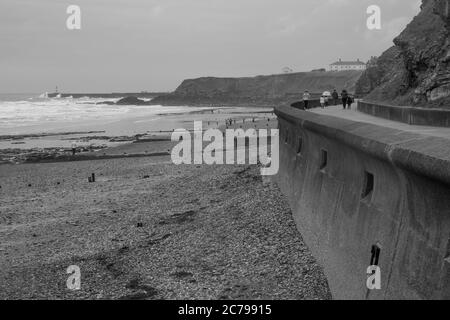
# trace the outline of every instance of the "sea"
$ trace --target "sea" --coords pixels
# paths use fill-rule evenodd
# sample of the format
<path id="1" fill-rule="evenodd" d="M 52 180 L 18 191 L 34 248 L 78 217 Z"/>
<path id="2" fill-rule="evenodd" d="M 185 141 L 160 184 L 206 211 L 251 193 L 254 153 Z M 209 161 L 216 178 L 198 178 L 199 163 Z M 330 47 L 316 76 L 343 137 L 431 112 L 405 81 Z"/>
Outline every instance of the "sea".
<path id="1" fill-rule="evenodd" d="M 69 147 L 76 137 L 95 136 L 107 136 L 114 137 L 141 134 L 161 135 L 178 128 L 193 129 L 193 121 L 203 121 L 205 128 L 211 128 L 218 127 L 224 124 L 226 119 L 235 118 L 255 117 L 255 112 L 259 113 L 258 116 L 265 117 L 261 112 L 267 111 L 267 116 L 271 115 L 271 110 L 260 108 L 224 107 L 158 106 L 111 105 L 104 102 L 115 102 L 121 98 L 110 99 L 86 97 L 74 98 L 48 98 L 45 94 L 37 93 L 0 94 L 0 149 L 17 148 L 22 149 L 60 147 Z M 106 141 L 97 141 L 90 139 L 87 143 L 102 143 Z M 5 139 L 5 136 L 15 136 L 11 138 Z M 77 142 L 83 144 L 83 140 Z"/>

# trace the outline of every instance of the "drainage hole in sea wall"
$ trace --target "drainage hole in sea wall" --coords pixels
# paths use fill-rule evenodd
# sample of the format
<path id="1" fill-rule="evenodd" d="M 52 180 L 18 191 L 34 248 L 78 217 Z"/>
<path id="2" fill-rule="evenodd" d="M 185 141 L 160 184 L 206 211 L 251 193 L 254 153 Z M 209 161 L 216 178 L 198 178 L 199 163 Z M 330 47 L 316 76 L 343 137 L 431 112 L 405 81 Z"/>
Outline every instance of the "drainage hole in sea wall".
<path id="1" fill-rule="evenodd" d="M 298 140 L 297 154 L 300 155 L 301 155 L 302 151 L 303 144 L 303 140 L 300 136 Z"/>
<path id="2" fill-rule="evenodd" d="M 371 252 L 371 256 L 370 265 L 373 266 L 378 266 L 379 264 L 379 259 L 381 251 L 381 246 L 378 244 L 374 244 L 376 245 L 372 245 Z"/>
<path id="3" fill-rule="evenodd" d="M 374 176 L 372 173 L 365 171 L 364 179 L 364 183 L 362 192 L 361 196 L 363 200 L 364 199 L 368 198 L 372 195 L 374 188 L 374 183 L 375 181 Z"/>
<path id="4" fill-rule="evenodd" d="M 326 150 L 322 149 L 321 150 L 321 157 L 320 170 L 322 170 L 326 168 L 328 164 L 328 152 Z"/>

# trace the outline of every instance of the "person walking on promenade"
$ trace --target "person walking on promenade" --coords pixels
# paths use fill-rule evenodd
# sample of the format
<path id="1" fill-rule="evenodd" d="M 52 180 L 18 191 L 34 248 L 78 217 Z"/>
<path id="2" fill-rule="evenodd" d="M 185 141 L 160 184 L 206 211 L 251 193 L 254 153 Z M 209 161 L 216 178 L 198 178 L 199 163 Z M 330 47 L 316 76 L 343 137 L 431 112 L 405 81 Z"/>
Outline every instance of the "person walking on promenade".
<path id="1" fill-rule="evenodd" d="M 308 90 L 305 90 L 304 94 L 303 95 L 303 99 L 305 110 L 309 109 L 308 108 L 310 96 L 310 94 Z"/>
<path id="2" fill-rule="evenodd" d="M 342 91 L 341 96 L 342 100 L 343 108 L 345 111 L 348 101 L 348 93 L 345 89 L 343 90 Z"/>
<path id="3" fill-rule="evenodd" d="M 333 105 L 337 105 L 338 103 L 339 95 L 337 91 L 336 90 L 335 88 L 332 93 Z"/>
<path id="4" fill-rule="evenodd" d="M 349 95 L 347 101 L 348 109 L 351 109 L 351 106 L 354 101 L 354 99 L 352 95 Z"/>
<path id="5" fill-rule="evenodd" d="M 322 109 L 326 108 L 325 107 L 325 98 L 326 100 L 325 96 L 322 95 L 320 98 L 320 104 Z"/>

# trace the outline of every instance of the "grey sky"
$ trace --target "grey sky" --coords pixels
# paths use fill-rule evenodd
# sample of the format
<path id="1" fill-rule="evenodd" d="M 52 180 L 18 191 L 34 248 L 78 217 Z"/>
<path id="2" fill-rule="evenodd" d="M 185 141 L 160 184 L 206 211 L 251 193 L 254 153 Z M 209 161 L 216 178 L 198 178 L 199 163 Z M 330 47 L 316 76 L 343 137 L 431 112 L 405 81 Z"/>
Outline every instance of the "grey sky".
<path id="1" fill-rule="evenodd" d="M 168 91 L 175 89 L 182 79 L 204 76 L 249 76 L 278 73 L 286 66 L 298 71 L 308 71 L 314 68 L 326 67 L 340 57 L 347 60 L 359 58 L 366 60 L 373 55 L 378 55 L 392 45 L 392 40 L 419 11 L 420 1 L 416 0 L 69 0 L 0 0 L 0 92 L 37 92 L 52 91 L 56 84 L 65 92 Z M 382 31 L 369 31 L 366 27 L 366 8 L 372 4 L 380 5 L 382 12 Z M 80 5 L 82 13 L 82 29 L 74 31 L 66 30 L 66 8 L 72 4 Z"/>

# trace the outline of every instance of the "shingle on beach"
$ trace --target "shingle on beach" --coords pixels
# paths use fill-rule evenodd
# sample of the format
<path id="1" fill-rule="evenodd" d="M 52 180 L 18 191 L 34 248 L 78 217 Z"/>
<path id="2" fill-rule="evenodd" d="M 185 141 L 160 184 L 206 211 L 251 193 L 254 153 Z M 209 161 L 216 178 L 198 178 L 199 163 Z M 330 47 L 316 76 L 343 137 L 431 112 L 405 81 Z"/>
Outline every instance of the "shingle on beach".
<path id="1" fill-rule="evenodd" d="M 243 166 L 173 165 L 168 157 L 130 158 L 88 161 L 0 166 L 0 298 L 5 299 L 331 299 L 324 273 L 309 252 L 296 228 L 289 208 L 275 183 L 261 178 L 258 166 Z M 65 270 L 71 265 L 78 265 L 81 271 L 81 290 L 71 291 L 66 286 L 68 275 Z M 88 183 L 87 176 L 96 173 L 96 183 Z"/>

